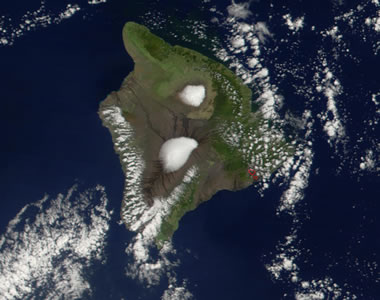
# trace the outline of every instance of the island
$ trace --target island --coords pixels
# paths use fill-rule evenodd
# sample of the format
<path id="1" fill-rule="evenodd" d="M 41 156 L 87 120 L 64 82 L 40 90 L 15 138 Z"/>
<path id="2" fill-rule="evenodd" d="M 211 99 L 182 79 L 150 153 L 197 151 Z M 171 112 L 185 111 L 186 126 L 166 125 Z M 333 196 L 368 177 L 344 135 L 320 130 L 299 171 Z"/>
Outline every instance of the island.
<path id="1" fill-rule="evenodd" d="M 119 90 L 109 94 L 99 107 L 99 115 L 103 123 L 109 130 L 125 176 L 125 183 L 121 211 L 121 219 L 130 231 L 144 232 L 160 247 L 170 239 L 178 227 L 179 221 L 187 212 L 193 210 L 220 190 L 239 190 L 255 184 L 247 170 L 253 167 L 262 185 L 294 152 L 294 144 L 285 139 L 282 130 L 271 121 L 264 118 L 262 112 L 254 105 L 252 91 L 230 70 L 222 64 L 193 50 L 179 46 L 172 46 L 143 26 L 129 21 L 123 28 L 123 39 L 126 50 L 134 62 L 134 69 L 124 80 Z"/>

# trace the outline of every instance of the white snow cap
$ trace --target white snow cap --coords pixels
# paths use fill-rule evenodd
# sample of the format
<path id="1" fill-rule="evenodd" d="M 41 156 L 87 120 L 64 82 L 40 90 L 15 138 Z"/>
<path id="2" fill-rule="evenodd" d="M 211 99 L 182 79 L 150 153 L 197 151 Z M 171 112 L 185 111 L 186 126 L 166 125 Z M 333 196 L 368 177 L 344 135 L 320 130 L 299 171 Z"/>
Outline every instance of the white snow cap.
<path id="1" fill-rule="evenodd" d="M 185 104 L 197 107 L 202 103 L 205 97 L 206 93 L 205 87 L 202 85 L 187 85 L 182 91 L 179 95 L 181 99 Z"/>
<path id="2" fill-rule="evenodd" d="M 159 158 L 163 164 L 165 173 L 173 172 L 181 168 L 187 161 L 192 151 L 198 146 L 198 142 L 192 138 L 184 137 L 179 137 L 177 138 L 173 138 L 166 141 L 161 147 L 159 154 Z"/>

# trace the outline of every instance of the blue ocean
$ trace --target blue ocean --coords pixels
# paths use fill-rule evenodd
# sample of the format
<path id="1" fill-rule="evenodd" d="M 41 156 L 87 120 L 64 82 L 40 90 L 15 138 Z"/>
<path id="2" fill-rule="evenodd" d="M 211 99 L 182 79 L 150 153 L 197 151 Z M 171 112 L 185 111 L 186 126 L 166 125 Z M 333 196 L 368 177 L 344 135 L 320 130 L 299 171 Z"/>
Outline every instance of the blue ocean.
<path id="1" fill-rule="evenodd" d="M 51 264 L 50 279 L 18 279 L 31 288 L 30 293 L 20 288 L 13 293 L 11 284 L 21 284 L 15 278 L 0 285 L 0 299 L 297 299 L 380 299 L 380 259 L 379 152 L 379 87 L 378 32 L 365 32 L 340 23 L 339 15 L 352 11 L 346 18 L 371 19 L 380 10 L 370 0 L 354 4 L 335 1 L 286 3 L 282 5 L 270 2 L 186 1 L 180 4 L 172 1 L 126 1 L 110 0 L 94 5 L 78 1 L 79 12 L 60 21 L 25 32 L 10 45 L 0 44 L 0 71 L 3 111 L 0 125 L 3 130 L 0 160 L 1 197 L 2 201 L 0 231 L 5 239 L 0 245 L 0 273 L 13 272 L 11 258 L 6 252 L 7 240 L 13 240 L 9 224 L 23 208 L 47 196 L 53 199 L 76 186 L 77 198 L 67 197 L 73 206 L 82 194 L 98 185 L 103 186 L 108 200 L 106 210 L 113 213 L 105 225 L 103 259 L 86 262 L 78 257 L 73 268 L 82 263 L 80 277 L 86 283 L 81 294 L 70 294 L 76 286 L 68 281 L 67 294 L 57 295 L 48 290 L 56 288 L 54 276 L 78 250 L 67 250 L 67 254 Z M 307 170 L 307 183 L 302 189 L 302 198 L 290 214 L 278 212 L 281 202 L 298 169 L 294 168 L 289 177 L 275 180 L 263 192 L 254 184 L 241 192 L 221 191 L 182 218 L 172 241 L 173 250 L 167 257 L 172 263 L 160 278 L 158 284 L 150 284 L 127 275 L 134 258 L 124 252 L 136 234 L 129 231 L 120 222 L 120 210 L 123 194 L 124 176 L 108 130 L 102 124 L 97 112 L 100 104 L 111 91 L 118 90 L 123 80 L 133 69 L 133 62 L 124 49 L 121 30 L 126 21 L 134 21 L 144 24 L 171 43 L 193 48 L 222 61 L 209 47 L 208 40 L 183 40 L 170 34 L 176 30 L 179 36 L 192 30 L 185 21 L 191 18 L 209 25 L 207 30 L 227 48 L 231 31 L 225 18 L 238 13 L 239 9 L 251 12 L 243 19 L 247 25 L 265 21 L 273 35 L 261 47 L 260 63 L 272 74 L 271 81 L 284 100 L 278 111 L 302 143 L 307 129 L 297 127 L 288 119 L 289 113 L 301 120 L 304 110 L 310 110 L 313 125 L 310 135 L 312 158 Z M 336 110 L 326 110 L 326 101 L 309 88 L 314 84 L 323 86 L 313 67 L 323 60 L 339 80 L 340 90 L 336 94 Z M 42 5 L 37 0 L 18 4 L 4 3 L 0 4 L 0 27 L 14 30 L 27 11 L 35 11 Z M 324 128 L 339 117 L 345 133 L 340 142 L 328 137 Z M 337 24 L 343 37 L 338 44 L 314 33 L 333 28 Z M 58 16 L 70 3 L 45 1 L 46 14 Z M 303 29 L 290 31 L 284 24 L 287 14 L 305 19 Z M 29 209 L 20 217 L 24 223 L 37 222 L 37 208 Z M 245 60 L 245 52 L 235 52 L 236 60 Z M 42 204 L 38 217 L 52 204 Z M 98 205 L 98 196 L 85 205 Z M 14 240 L 20 250 L 27 243 Z M 89 236 L 95 232 L 85 229 L 83 234 Z M 158 250 L 149 249 L 153 258 Z"/>

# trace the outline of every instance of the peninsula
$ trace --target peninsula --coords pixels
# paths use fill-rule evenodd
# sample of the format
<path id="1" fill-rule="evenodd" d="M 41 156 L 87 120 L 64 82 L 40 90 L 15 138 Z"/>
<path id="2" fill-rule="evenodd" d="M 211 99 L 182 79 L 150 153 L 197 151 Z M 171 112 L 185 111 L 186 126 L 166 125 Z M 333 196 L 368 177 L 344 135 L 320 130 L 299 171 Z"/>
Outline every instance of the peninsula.
<path id="1" fill-rule="evenodd" d="M 119 90 L 113 92 L 100 104 L 99 116 L 112 135 L 115 150 L 119 155 L 121 164 L 125 175 L 125 183 L 121 213 L 121 218 L 129 230 L 140 232 L 145 231 L 160 247 L 165 241 L 170 240 L 177 227 L 180 219 L 186 212 L 194 209 L 201 203 L 208 200 L 219 190 L 240 190 L 254 183 L 247 169 L 254 168 L 261 181 L 268 179 L 271 173 L 281 166 L 286 159 L 293 154 L 294 147 L 285 140 L 281 131 L 264 119 L 259 110 L 252 112 L 252 92 L 233 72 L 221 64 L 195 51 L 179 46 L 172 46 L 149 31 L 146 27 L 129 21 L 123 28 L 123 38 L 125 47 L 135 64 L 134 69 L 124 80 Z"/>

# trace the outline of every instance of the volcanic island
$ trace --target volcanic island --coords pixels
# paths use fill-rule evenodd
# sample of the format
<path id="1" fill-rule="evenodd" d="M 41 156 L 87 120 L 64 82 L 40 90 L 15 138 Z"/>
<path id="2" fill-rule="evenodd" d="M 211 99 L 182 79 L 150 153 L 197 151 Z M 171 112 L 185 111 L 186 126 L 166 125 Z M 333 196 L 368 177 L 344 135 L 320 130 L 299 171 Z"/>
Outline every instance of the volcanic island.
<path id="1" fill-rule="evenodd" d="M 172 46 L 143 26 L 133 22 L 127 22 L 123 29 L 123 39 L 126 50 L 134 62 L 134 69 L 124 80 L 119 90 L 109 94 L 99 107 L 99 115 L 104 125 L 111 133 L 115 151 L 118 153 L 125 177 L 125 183 L 121 211 L 121 219 L 128 229 L 144 235 L 161 247 L 170 239 L 177 228 L 180 219 L 186 212 L 193 210 L 201 203 L 208 200 L 220 190 L 237 190 L 245 188 L 253 184 L 253 180 L 247 170 L 253 167 L 262 185 L 290 157 L 294 154 L 294 144 L 285 139 L 283 132 L 264 117 L 260 109 L 253 109 L 252 91 L 235 74 L 222 64 L 193 50 L 179 46 Z"/>

